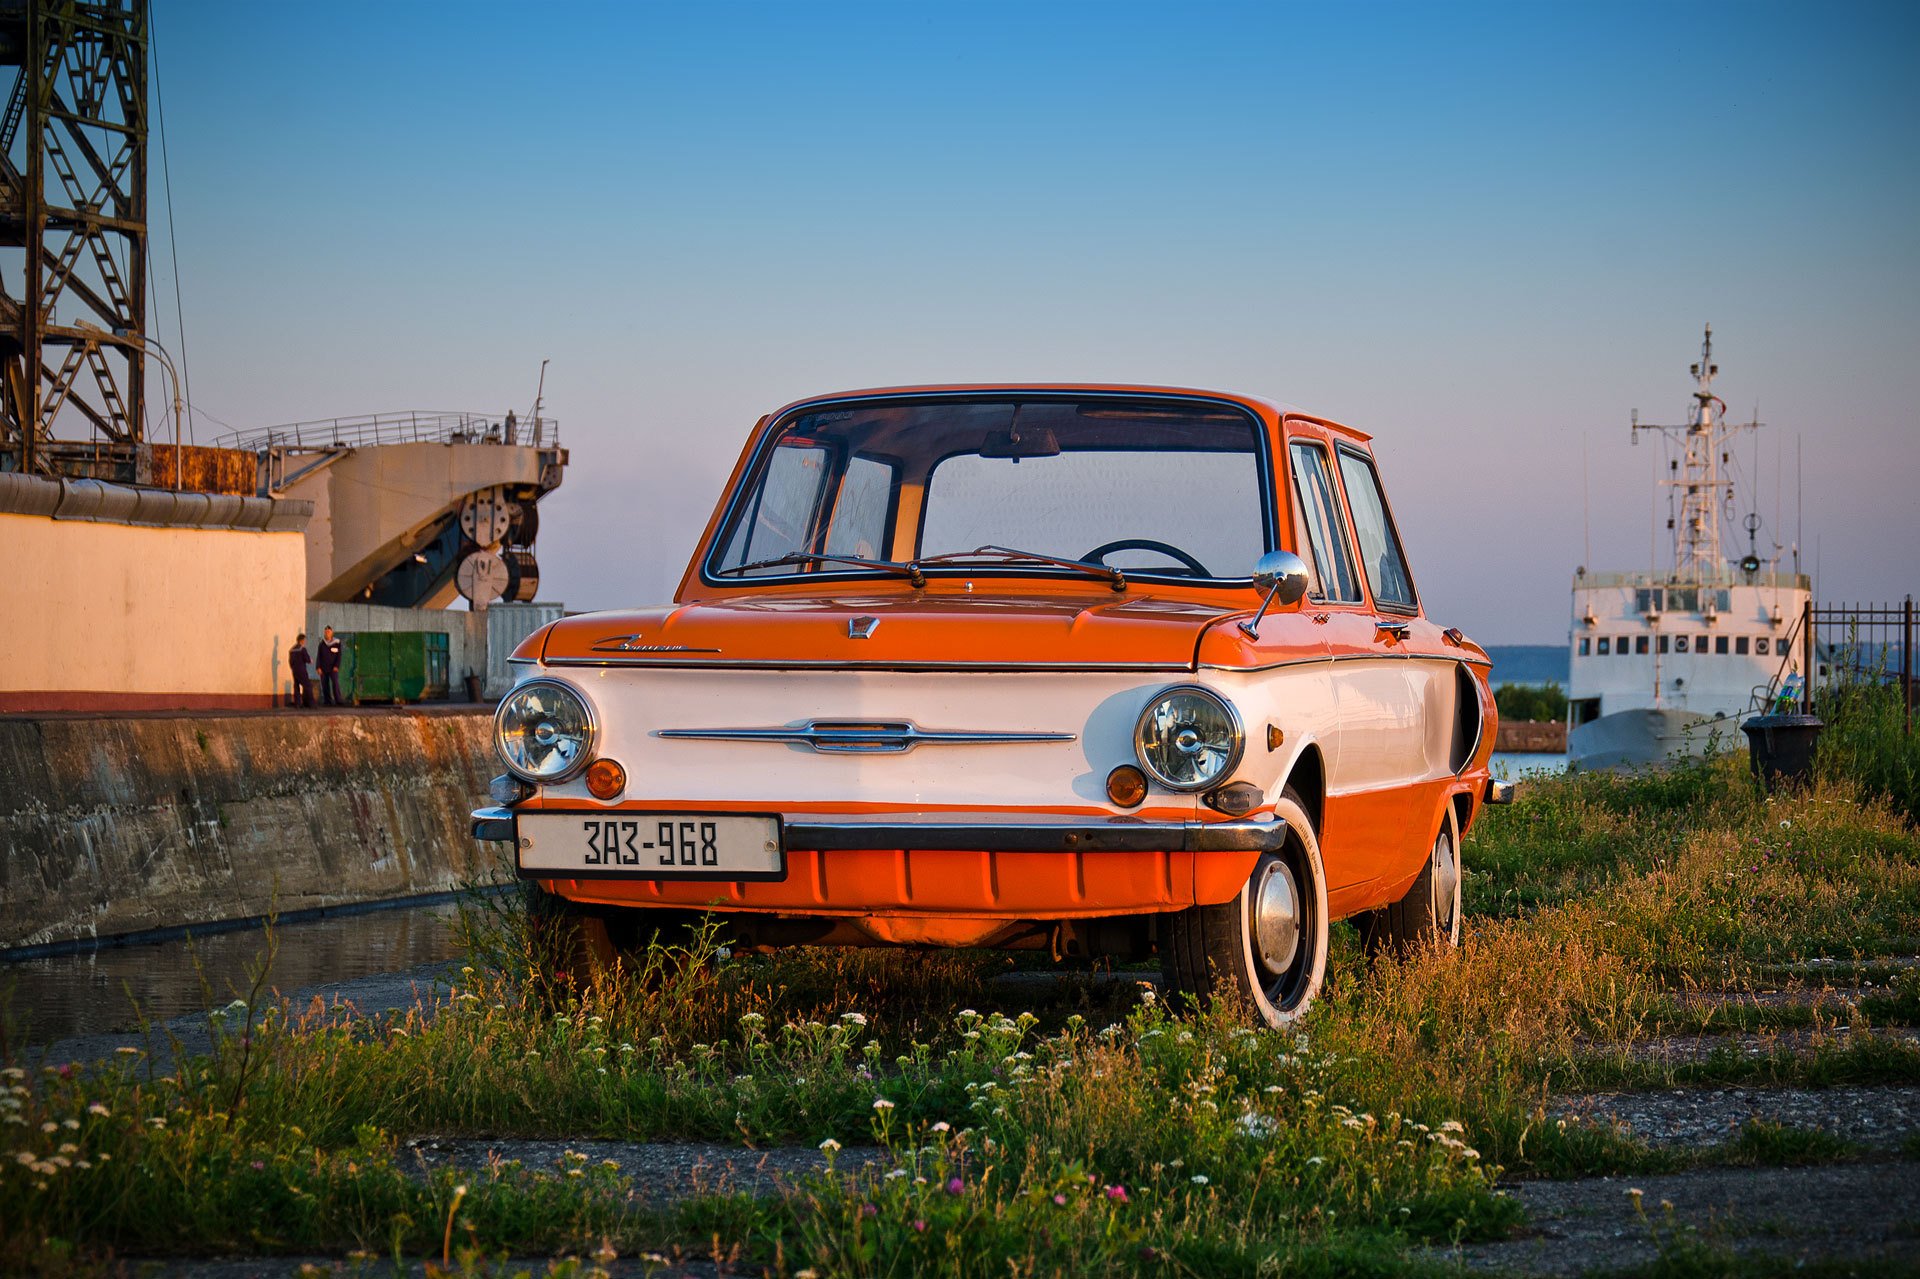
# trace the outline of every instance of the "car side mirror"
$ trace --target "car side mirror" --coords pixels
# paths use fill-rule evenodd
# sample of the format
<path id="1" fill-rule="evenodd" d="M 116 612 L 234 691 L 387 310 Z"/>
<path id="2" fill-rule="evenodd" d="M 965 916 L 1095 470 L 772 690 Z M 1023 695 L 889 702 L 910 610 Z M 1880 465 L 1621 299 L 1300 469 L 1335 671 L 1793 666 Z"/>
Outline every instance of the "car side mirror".
<path id="1" fill-rule="evenodd" d="M 1297 554 L 1282 549 L 1265 553 L 1256 561 L 1252 576 L 1253 584 L 1267 593 L 1252 619 L 1239 623 L 1239 629 L 1250 638 L 1257 639 L 1259 635 L 1259 624 L 1273 604 L 1292 605 L 1305 596 L 1310 580 L 1306 564 Z"/>

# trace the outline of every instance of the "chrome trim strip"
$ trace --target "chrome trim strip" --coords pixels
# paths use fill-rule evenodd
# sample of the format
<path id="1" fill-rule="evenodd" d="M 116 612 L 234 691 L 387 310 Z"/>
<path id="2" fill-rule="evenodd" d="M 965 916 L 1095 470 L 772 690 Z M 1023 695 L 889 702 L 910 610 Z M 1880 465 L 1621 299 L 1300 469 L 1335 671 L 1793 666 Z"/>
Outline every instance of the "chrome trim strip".
<path id="1" fill-rule="evenodd" d="M 1063 732 L 1020 732 L 953 730 L 924 730 L 909 721 L 875 721 L 863 722 L 811 720 L 797 725 L 769 728 L 657 729 L 653 734 L 660 738 L 732 741 L 765 741 L 806 745 L 820 753 L 852 753 L 861 754 L 902 753 L 925 744 L 995 744 L 1074 741 L 1077 735 Z"/>
<path id="2" fill-rule="evenodd" d="M 708 661 L 678 661 L 636 657 L 617 658 L 549 657 L 544 664 L 551 667 L 605 667 L 632 666 L 686 669 L 722 668 L 779 670 L 815 669 L 937 671 L 1004 671 L 1101 672 L 1118 671 L 1141 672 L 1189 672 L 1192 667 L 1177 663 L 1143 664 L 1135 663 L 1047 662 L 925 662 L 903 661 L 717 659 Z"/>
<path id="3" fill-rule="evenodd" d="M 1484 802 L 1491 805 L 1504 805 L 1513 803 L 1517 796 L 1519 782 L 1490 777 L 1487 782 Z"/>
<path id="4" fill-rule="evenodd" d="M 1127 818 L 1056 818 L 1007 821 L 1003 814 L 951 814 L 894 821 L 869 821 L 800 815 L 785 824 L 785 841 L 789 848 L 823 851 L 867 849 L 950 850 L 1005 852 L 1275 852 L 1285 846 L 1286 820 L 1276 817 L 1218 822 L 1151 822 Z"/>
<path id="5" fill-rule="evenodd" d="M 1491 660 L 1468 655 L 1438 654 L 1419 652 L 1380 652 L 1331 655 L 1323 654 L 1307 657 L 1291 658 L 1255 666 L 1242 666 L 1204 663 L 1197 669 L 1227 672 L 1257 673 L 1300 665 L 1362 661 L 1413 661 L 1424 660 L 1451 664 L 1455 663 L 1492 668 Z"/>
<path id="6" fill-rule="evenodd" d="M 880 822 L 816 814 L 781 820 L 783 850 L 837 851 L 887 849 L 1010 852 L 1266 852 L 1284 848 L 1288 827 L 1280 817 L 1223 821 L 1146 821 L 1125 817 L 1066 817 L 1006 821 L 1003 814 L 950 813 Z M 471 812 L 475 839 L 510 841 L 517 839 L 512 809 L 492 805 Z M 593 816 L 616 810 L 582 810 L 582 815 Z"/>

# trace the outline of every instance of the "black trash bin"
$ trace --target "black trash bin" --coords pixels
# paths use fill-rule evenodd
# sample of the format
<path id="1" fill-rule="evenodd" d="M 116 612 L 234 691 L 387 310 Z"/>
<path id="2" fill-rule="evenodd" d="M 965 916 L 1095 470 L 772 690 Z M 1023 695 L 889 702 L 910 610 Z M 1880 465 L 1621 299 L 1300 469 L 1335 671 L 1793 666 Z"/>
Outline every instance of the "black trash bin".
<path id="1" fill-rule="evenodd" d="M 1764 790 L 1772 790 L 1783 781 L 1789 784 L 1803 783 L 1810 780 L 1818 737 L 1825 725 L 1816 715 L 1779 713 L 1757 715 L 1744 722 L 1742 728 L 1749 740 L 1751 769 Z"/>

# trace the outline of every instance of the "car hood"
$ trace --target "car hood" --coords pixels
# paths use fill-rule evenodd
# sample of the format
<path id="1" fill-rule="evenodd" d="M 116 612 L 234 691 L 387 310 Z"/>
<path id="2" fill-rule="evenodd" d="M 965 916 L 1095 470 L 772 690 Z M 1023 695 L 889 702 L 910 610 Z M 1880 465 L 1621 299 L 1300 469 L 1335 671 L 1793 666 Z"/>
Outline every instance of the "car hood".
<path id="1" fill-rule="evenodd" d="M 1007 596 L 955 590 L 911 596 L 767 596 L 732 598 L 642 610 L 586 614 L 564 619 L 547 628 L 538 650 L 519 653 L 552 664 L 948 667 L 1193 667 L 1200 636 L 1217 621 L 1244 611 L 1236 607 L 1134 594 L 1121 598 Z"/>

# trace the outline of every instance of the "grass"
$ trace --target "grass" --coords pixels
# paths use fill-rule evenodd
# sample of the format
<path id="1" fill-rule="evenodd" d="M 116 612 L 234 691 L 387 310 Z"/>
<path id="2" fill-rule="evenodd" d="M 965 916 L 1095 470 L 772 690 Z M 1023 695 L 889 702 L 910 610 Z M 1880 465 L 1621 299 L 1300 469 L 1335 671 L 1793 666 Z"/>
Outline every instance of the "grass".
<path id="1" fill-rule="evenodd" d="M 1864 676 L 1843 680 L 1823 690 L 1817 710 L 1827 725 L 1819 741 L 1815 765 L 1825 778 L 1849 780 L 1870 793 L 1883 796 L 1910 821 L 1920 822 L 1920 737 L 1906 731 L 1905 710 L 1896 681 L 1889 683 L 1875 671 Z"/>
<path id="2" fill-rule="evenodd" d="M 1446 1267 L 1431 1249 L 1502 1236 L 1520 1215 L 1497 1178 L 1669 1170 L 1690 1162 L 1793 1163 L 1852 1157 L 1841 1139 L 1758 1125 L 1705 1156 L 1650 1148 L 1610 1130 L 1547 1118 L 1555 1094 L 1591 1089 L 1700 1083 L 1876 1083 L 1920 1081 L 1920 1049 L 1863 1032 L 1917 1022 L 1920 980 L 1906 972 L 1849 1006 L 1718 1006 L 1701 992 L 1776 986 L 1781 964 L 1818 955 L 1872 965 L 1908 947 L 1920 909 L 1920 837 L 1892 804 L 1827 778 L 1802 795 L 1760 796 L 1735 758 L 1650 775 L 1537 782 L 1514 808 L 1489 812 L 1467 841 L 1469 934 L 1458 953 L 1367 966 L 1350 931 L 1341 929 L 1323 1001 L 1298 1033 L 1251 1033 L 1227 1016 L 1170 1009 L 1134 983 L 1080 974 L 1009 1006 L 1003 955 L 806 951 L 714 962 L 710 942 L 649 952 L 582 989 L 558 991 L 522 898 L 481 899 L 471 914 L 472 962 L 441 1012 L 355 1020 L 258 996 L 237 1000 L 216 1018 L 213 1051 L 195 1058 L 149 1050 L 0 1079 L 0 1271 L 90 1272 L 112 1253 L 364 1253 L 487 1271 L 501 1254 L 604 1256 L 725 1250 L 777 1274 L 1420 1274 Z M 709 1194 L 658 1208 L 621 1171 L 584 1154 L 553 1169 L 423 1170 L 405 1150 L 407 1137 L 465 1135 L 882 1147 L 889 1157 L 865 1172 L 808 1178 L 784 1199 Z M 1791 1030 L 1772 1052 L 1662 1059 L 1646 1050 L 1665 1036 Z M 1716 1254 L 1675 1253 L 1658 1273 L 1749 1273 Z"/>

